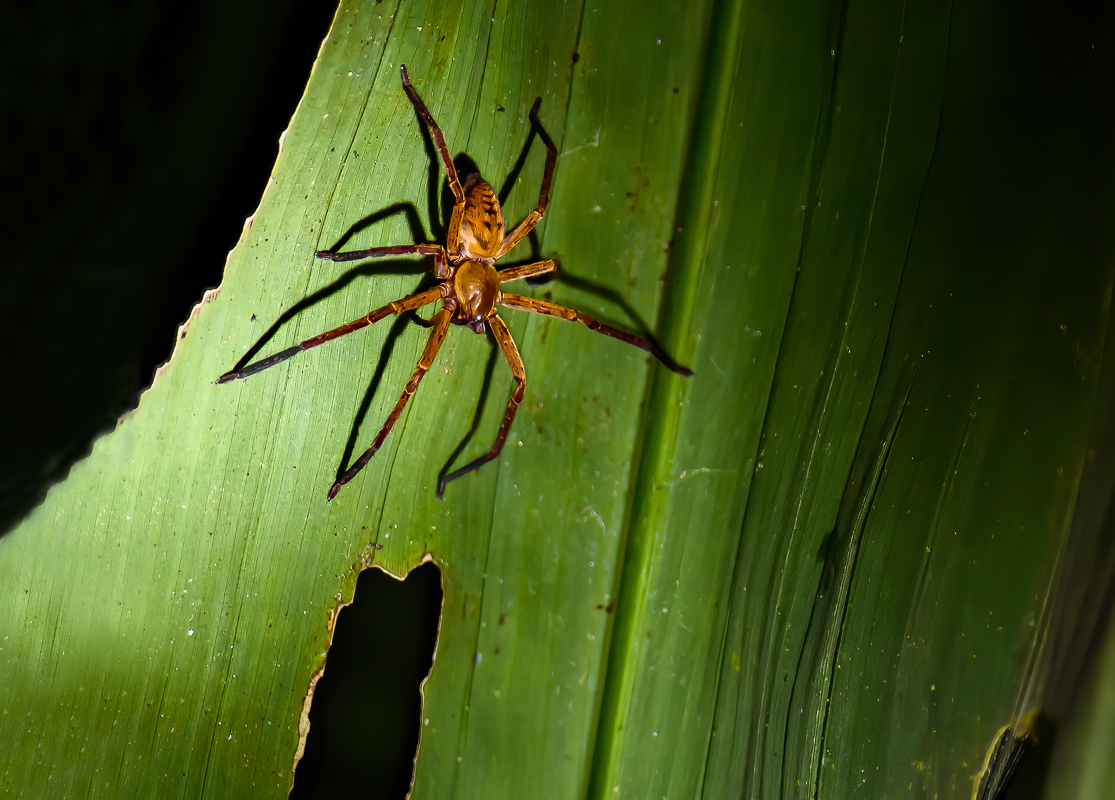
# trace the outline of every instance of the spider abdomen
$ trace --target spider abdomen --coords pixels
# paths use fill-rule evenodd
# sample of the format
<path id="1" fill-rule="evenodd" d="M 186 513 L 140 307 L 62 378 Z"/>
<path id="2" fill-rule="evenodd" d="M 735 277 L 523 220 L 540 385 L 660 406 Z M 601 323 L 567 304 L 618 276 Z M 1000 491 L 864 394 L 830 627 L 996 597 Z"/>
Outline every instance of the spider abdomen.
<path id="1" fill-rule="evenodd" d="M 505 231 L 501 208 L 498 198 L 490 185 L 475 173 L 466 178 L 463 188 L 465 195 L 465 206 L 460 227 L 460 252 L 468 258 L 493 264 L 501 246 Z"/>

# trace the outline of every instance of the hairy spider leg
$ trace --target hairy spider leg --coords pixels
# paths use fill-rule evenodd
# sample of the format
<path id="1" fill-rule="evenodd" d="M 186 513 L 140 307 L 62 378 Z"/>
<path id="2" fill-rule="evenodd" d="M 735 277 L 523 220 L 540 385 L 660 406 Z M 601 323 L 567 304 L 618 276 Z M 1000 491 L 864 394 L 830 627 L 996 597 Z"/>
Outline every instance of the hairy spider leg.
<path id="1" fill-rule="evenodd" d="M 499 271 L 498 274 L 500 283 L 543 275 L 555 271 L 557 267 L 555 262 L 551 260 L 507 268 Z"/>
<path id="2" fill-rule="evenodd" d="M 283 362 L 302 352 L 375 323 L 393 314 L 399 314 L 419 308 L 446 296 L 446 283 L 431 289 L 410 295 L 381 307 L 358 319 L 306 340 L 294 346 L 238 370 L 230 371 L 217 379 L 216 384 L 224 384 L 236 379 L 243 379 Z"/>
<path id="3" fill-rule="evenodd" d="M 445 248 L 437 244 L 418 244 L 416 245 L 401 245 L 370 248 L 366 249 L 340 252 L 324 251 L 315 251 L 315 257 L 324 260 L 335 262 L 347 262 L 369 258 L 380 258 L 395 255 L 431 255 L 435 257 L 435 273 L 439 277 L 448 277 L 448 263 Z"/>
<path id="4" fill-rule="evenodd" d="M 542 183 L 537 207 L 515 228 L 506 234 L 496 257 L 497 259 L 508 252 L 537 225 L 544 215 L 549 201 L 549 193 L 558 152 L 555 144 L 538 119 L 537 115 L 541 101 L 540 97 L 535 100 L 529 115 L 534 130 L 538 132 L 547 148 L 547 154 Z"/>
<path id="5" fill-rule="evenodd" d="M 447 146 L 443 133 L 410 81 L 405 65 L 401 65 L 400 70 L 403 87 L 417 113 L 429 128 L 446 170 L 449 187 L 455 199 L 447 235 L 446 248 L 451 257 L 459 253 L 460 230 L 465 206 L 465 195 Z M 436 277 L 442 278 L 449 277 L 447 273 Z"/>
<path id="6" fill-rule="evenodd" d="M 544 301 L 512 294 L 502 294 L 498 302 L 510 308 L 557 317 L 571 321 L 580 321 L 592 330 L 634 345 L 654 355 L 662 364 L 675 373 L 685 376 L 692 376 L 692 370 L 677 364 L 660 348 L 653 342 L 648 340 L 603 324 L 582 312 Z"/>
<path id="7" fill-rule="evenodd" d="M 443 499 L 446 484 L 472 471 L 477 470 L 484 464 L 498 457 L 504 445 L 517 410 L 524 396 L 525 390 L 525 369 L 520 355 L 509 330 L 497 315 L 493 314 L 486 320 L 489 328 L 500 346 L 511 369 L 516 384 L 509 401 L 508 406 L 494 444 L 487 454 L 450 473 L 438 483 L 437 499 Z"/>
<path id="8" fill-rule="evenodd" d="M 340 489 L 365 467 L 378 450 L 401 414 L 410 398 L 416 391 L 420 382 L 433 363 L 443 343 L 455 309 L 455 301 L 447 299 L 442 308 L 434 315 L 431 333 L 413 374 L 388 418 L 368 449 L 341 475 L 328 492 L 327 500 L 331 501 Z"/>

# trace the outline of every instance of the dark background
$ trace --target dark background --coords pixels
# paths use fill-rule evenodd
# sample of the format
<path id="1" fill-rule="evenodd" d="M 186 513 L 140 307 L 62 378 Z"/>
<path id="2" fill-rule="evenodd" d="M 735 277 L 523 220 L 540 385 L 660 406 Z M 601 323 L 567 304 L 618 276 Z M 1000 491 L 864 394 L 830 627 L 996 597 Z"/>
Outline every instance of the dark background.
<path id="1" fill-rule="evenodd" d="M 341 611 L 324 674 L 315 691 L 306 750 L 296 770 L 291 800 L 404 799 L 410 786 L 421 723 L 421 700 L 418 685 L 430 670 L 441 609 L 440 570 L 432 563 L 425 563 L 401 582 L 374 568 L 360 573 L 354 603 Z"/>
<path id="2" fill-rule="evenodd" d="M 123 414 L 134 407 L 158 365 L 169 358 L 176 330 L 207 287 L 219 285 L 226 256 L 237 241 L 245 218 L 255 210 L 276 156 L 278 139 L 290 120 L 332 17 L 333 3 L 301 0 L 210 0 L 186 3 L 140 1 L 7 6 L 0 14 L 0 113 L 4 289 L 0 303 L 0 339 L 4 344 L 3 434 L 0 438 L 0 531 L 16 525 Z"/>
<path id="3" fill-rule="evenodd" d="M 134 408 L 157 368 L 170 354 L 176 332 L 206 288 L 220 284 L 225 258 L 259 201 L 278 151 L 278 139 L 292 116 L 334 12 L 334 2 L 303 0 L 204 0 L 200 2 L 94 2 L 5 6 L 0 12 L 0 224 L 4 288 L 0 296 L 0 341 L 3 347 L 0 402 L 0 536 L 19 523 L 122 414 Z M 440 607 L 439 571 L 430 564 L 402 584 L 373 569 L 361 576 L 354 605 L 342 613 L 328 667 L 315 696 L 306 756 L 297 774 L 297 797 L 404 797 L 419 728 L 419 682 L 429 670 Z"/>

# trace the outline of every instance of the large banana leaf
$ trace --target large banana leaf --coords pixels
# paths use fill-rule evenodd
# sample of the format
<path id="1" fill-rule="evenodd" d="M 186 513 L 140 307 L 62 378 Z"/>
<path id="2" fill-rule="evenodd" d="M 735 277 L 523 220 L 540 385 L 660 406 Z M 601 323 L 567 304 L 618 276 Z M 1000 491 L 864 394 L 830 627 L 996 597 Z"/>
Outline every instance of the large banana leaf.
<path id="1" fill-rule="evenodd" d="M 690 4 L 341 4 L 258 210 L 229 259 L 224 280 L 183 327 L 175 354 L 139 405 L 0 547 L 0 787 L 12 793 L 115 796 L 281 796 L 289 787 L 333 629 L 361 570 L 374 564 L 400 576 L 430 557 L 441 567 L 445 596 L 435 664 L 427 684 L 414 791 L 417 797 L 603 797 L 993 796 L 1043 701 L 1049 638 L 1069 543 L 1097 537 L 1073 523 L 1099 383 L 1112 283 L 1109 189 L 1098 179 L 1065 180 L 1100 154 L 1105 122 L 1074 150 L 1075 133 L 1047 118 L 1024 130 L 1015 123 L 1029 96 L 980 60 L 1022 61 L 987 10 L 927 4 L 709 2 Z M 648 328 L 695 377 L 675 376 L 633 348 L 562 321 L 504 312 L 527 365 L 527 394 L 501 459 L 433 496 L 440 474 L 487 450 L 509 393 L 510 376 L 493 344 L 456 328 L 382 451 L 330 504 L 324 492 L 382 424 L 423 349 L 424 329 L 390 320 L 230 386 L 212 381 L 240 361 L 282 349 L 422 286 L 424 263 L 398 260 L 348 268 L 314 260 L 315 249 L 368 247 L 444 235 L 439 165 L 398 82 L 403 62 L 456 152 L 463 152 L 499 188 L 526 145 L 533 97 L 560 151 L 550 210 L 536 237 L 513 256 L 559 258 L 565 277 L 530 291 L 634 329 Z M 509 189 L 505 213 L 518 220 L 535 204 L 544 158 L 537 141 Z M 1061 116 L 1094 123 L 1087 107 L 1067 105 Z"/>

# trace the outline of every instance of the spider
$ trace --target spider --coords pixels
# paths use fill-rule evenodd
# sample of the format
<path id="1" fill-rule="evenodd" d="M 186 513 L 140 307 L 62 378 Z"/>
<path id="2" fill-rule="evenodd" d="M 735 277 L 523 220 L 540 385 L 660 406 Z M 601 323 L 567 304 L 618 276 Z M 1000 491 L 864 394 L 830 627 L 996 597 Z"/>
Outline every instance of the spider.
<path id="1" fill-rule="evenodd" d="M 481 334 L 489 330 L 502 350 L 516 382 L 495 441 L 489 452 L 440 479 L 436 497 L 443 500 L 446 484 L 498 457 L 525 392 L 525 367 L 509 330 L 496 312 L 496 305 L 581 322 L 592 330 L 627 342 L 650 352 L 670 370 L 688 377 L 692 371 L 675 363 L 654 342 L 604 325 L 582 312 L 530 297 L 500 292 L 501 283 L 553 273 L 557 267 L 553 259 L 497 270 L 493 263 L 514 248 L 544 218 L 558 152 L 554 143 L 537 118 L 541 98 L 536 98 L 528 118 L 545 144 L 547 155 L 537 207 L 517 226 L 506 233 L 500 203 L 492 187 L 477 174 L 468 175 L 461 184 L 442 132 L 409 79 L 406 67 L 401 65 L 402 86 L 418 114 L 430 130 L 443 163 L 454 201 L 445 245 L 435 244 L 396 245 L 343 252 L 316 251 L 316 258 L 338 262 L 407 254 L 432 256 L 438 285 L 396 300 L 346 324 L 316 336 L 259 361 L 220 376 L 218 384 L 243 379 L 282 362 L 302 352 L 375 323 L 391 315 L 405 314 L 440 300 L 441 307 L 425 325 L 433 329 L 412 376 L 371 446 L 337 479 L 328 492 L 328 501 L 361 470 L 380 448 L 437 355 L 451 323 L 461 325 Z"/>

